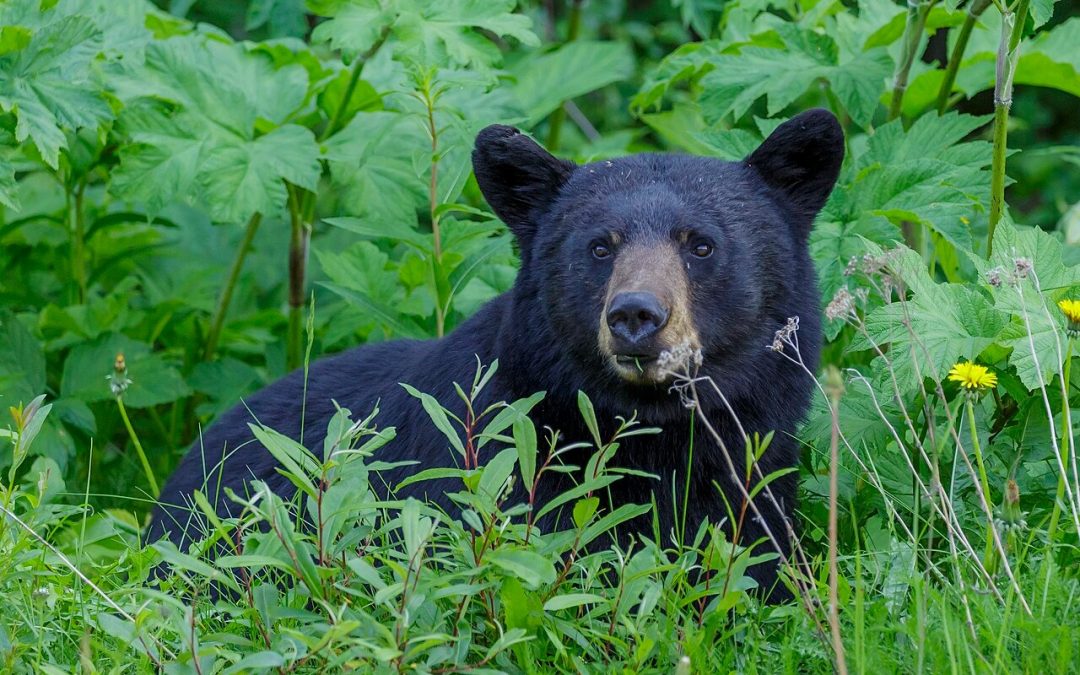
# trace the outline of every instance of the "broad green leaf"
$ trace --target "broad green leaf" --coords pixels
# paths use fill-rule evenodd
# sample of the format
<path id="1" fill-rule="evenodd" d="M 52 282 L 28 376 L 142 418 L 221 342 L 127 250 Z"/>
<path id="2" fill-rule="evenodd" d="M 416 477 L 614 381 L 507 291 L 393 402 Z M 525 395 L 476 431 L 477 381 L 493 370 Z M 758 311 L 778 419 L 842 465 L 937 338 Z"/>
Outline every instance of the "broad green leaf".
<path id="1" fill-rule="evenodd" d="M 245 30 L 251 31 L 267 25 L 271 37 L 302 37 L 308 31 L 303 0 L 252 0 L 248 5 L 245 17 Z"/>
<path id="2" fill-rule="evenodd" d="M 46 365 L 44 353 L 40 344 L 21 322 L 10 313 L 0 313 L 0 353 L 0 410 L 6 411 L 7 407 L 28 403 L 36 396 L 44 392 L 46 383 Z"/>
<path id="3" fill-rule="evenodd" d="M 153 214 L 172 202 L 187 200 L 194 196 L 198 187 L 197 179 L 206 142 L 204 128 L 196 117 L 183 111 L 172 114 L 156 103 L 136 103 L 125 110 L 120 119 L 120 127 L 133 142 L 120 150 L 120 166 L 113 172 L 109 190 L 117 197 L 142 204 Z"/>
<path id="4" fill-rule="evenodd" d="M 525 45 L 536 46 L 540 41 L 531 30 L 531 20 L 527 15 L 514 13 L 517 4 L 516 0 L 406 0 L 400 3 L 403 9 L 396 22 L 394 30 L 400 41 L 396 48 L 422 64 L 440 64 L 448 61 L 454 65 L 481 69 L 494 65 L 500 55 L 498 48 L 481 30 L 503 38 L 512 38 Z"/>
<path id="5" fill-rule="evenodd" d="M 1001 334 L 1000 343 L 1012 349 L 1009 360 L 1024 386 L 1032 391 L 1041 383 L 1048 384 L 1062 366 L 1065 348 L 1064 319 L 1056 303 L 1062 298 L 1075 296 L 1080 284 L 1080 266 L 1066 266 L 1062 259 L 1062 244 L 1053 236 L 1037 228 L 1020 228 L 1003 221 L 995 232 L 993 257 L 989 263 L 973 255 L 973 260 L 985 279 L 990 270 L 996 270 L 1005 281 L 992 289 L 996 308 L 1011 318 L 1011 323 Z M 1009 283 L 1018 259 L 1030 260 L 1034 268 L 1027 278 Z"/>
<path id="6" fill-rule="evenodd" d="M 390 4 L 381 0 L 309 0 L 308 5 L 313 12 L 332 18 L 319 24 L 312 33 L 312 40 L 316 42 L 329 42 L 331 47 L 353 57 L 369 50 L 378 40 L 382 31 L 389 28 L 397 17 L 396 11 Z"/>
<path id="7" fill-rule="evenodd" d="M 965 285 L 933 283 L 917 255 L 903 248 L 898 260 L 890 268 L 913 293 L 908 301 L 895 301 L 875 309 L 865 317 L 866 336 L 858 333 L 849 346 L 850 351 L 873 350 L 875 344 L 882 349 L 888 344 L 887 357 L 902 392 L 914 390 L 925 377 L 943 378 L 958 359 L 973 360 L 996 339 L 1005 324 L 1005 317 L 977 290 Z M 880 367 L 885 367 L 881 357 L 876 357 Z"/>
<path id="8" fill-rule="evenodd" d="M 560 106 L 564 101 L 573 99 L 610 84 L 628 79 L 632 76 L 634 69 L 633 55 L 626 44 L 614 42 L 575 41 L 562 46 L 554 51 L 525 60 L 515 66 L 512 72 L 518 76 L 513 92 L 528 117 L 527 127 L 535 124 Z"/>
<path id="9" fill-rule="evenodd" d="M 782 25 L 776 30 L 783 47 L 742 46 L 736 54 L 722 53 L 709 58 L 710 71 L 701 80 L 702 93 L 699 99 L 707 121 L 718 121 L 729 113 L 740 119 L 757 99 L 766 96 L 768 114 L 772 116 L 781 112 L 820 78 L 826 78 L 849 114 L 860 125 L 867 128 L 876 109 L 885 80 L 892 73 L 892 61 L 883 48 L 874 48 L 858 54 L 847 60 L 842 57 L 835 42 L 827 35 L 801 30 L 791 25 Z"/>
<path id="10" fill-rule="evenodd" d="M 314 41 L 325 42 L 351 56 L 369 51 L 379 40 L 385 31 L 390 31 L 395 53 L 425 65 L 450 64 L 483 69 L 492 66 L 500 57 L 499 49 L 484 32 L 504 38 L 512 38 L 526 45 L 538 45 L 539 40 L 531 30 L 531 20 L 523 14 L 513 13 L 517 3 L 513 0 L 400 0 L 393 2 L 386 0 L 309 0 L 309 6 L 315 13 L 332 18 L 318 26 L 313 33 Z"/>
<path id="11" fill-rule="evenodd" d="M 111 118 L 112 114 L 93 79 L 92 63 L 102 47 L 102 35 L 93 22 L 77 17 L 67 17 L 48 24 L 37 30 L 23 49 L 0 55 L 0 111 L 13 113 L 16 119 L 15 138 L 20 142 L 31 140 L 47 164 L 54 169 L 58 167 L 59 151 L 67 146 L 66 131 L 95 126 Z"/>
<path id="12" fill-rule="evenodd" d="M 221 222 L 241 222 L 255 213 L 272 213 L 282 208 L 288 198 L 284 181 L 314 191 L 320 173 L 319 150 L 311 130 L 289 123 L 251 141 L 238 140 L 218 147 L 204 161 L 199 177 L 213 217 Z"/>
<path id="13" fill-rule="evenodd" d="M 179 372 L 167 363 L 162 355 L 152 353 L 149 346 L 117 333 L 107 333 L 92 341 L 80 344 L 72 349 L 64 363 L 61 392 L 64 397 L 73 397 L 89 402 L 113 399 L 107 377 L 113 373 L 113 364 L 118 353 L 124 354 L 131 383 L 123 395 L 125 403 L 129 408 L 143 408 L 170 402 L 188 395 L 190 391 Z"/>
<path id="14" fill-rule="evenodd" d="M 885 217 L 897 225 L 904 220 L 923 224 L 940 234 L 961 250 L 971 250 L 972 242 L 969 224 L 976 208 L 983 208 L 988 201 L 991 145 L 982 141 L 960 142 L 970 133 L 984 124 L 986 119 L 952 113 L 941 117 L 926 115 L 916 120 L 906 132 L 899 119 L 881 126 L 849 160 L 854 169 L 853 182 L 838 189 L 842 194 L 830 203 L 834 215 L 845 221 L 857 221 L 869 215 Z"/>
<path id="15" fill-rule="evenodd" d="M 417 210 L 425 205 L 426 193 L 411 160 L 415 153 L 430 152 L 430 142 L 425 137 L 419 124 L 404 115 L 382 111 L 357 113 L 347 126 L 326 142 L 325 149 L 333 180 L 339 191 L 343 215 L 355 216 L 363 222 L 357 223 L 378 232 L 385 228 L 395 230 L 415 227 Z"/>

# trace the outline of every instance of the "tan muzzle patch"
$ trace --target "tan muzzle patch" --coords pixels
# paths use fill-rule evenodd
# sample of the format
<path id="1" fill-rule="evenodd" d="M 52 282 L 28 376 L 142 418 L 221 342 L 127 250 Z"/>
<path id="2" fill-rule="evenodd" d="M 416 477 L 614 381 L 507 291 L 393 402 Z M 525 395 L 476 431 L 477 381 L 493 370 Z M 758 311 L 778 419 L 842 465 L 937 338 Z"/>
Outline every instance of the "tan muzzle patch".
<path id="1" fill-rule="evenodd" d="M 690 288 L 685 264 L 674 245 L 667 243 L 661 245 L 649 244 L 628 246 L 617 255 L 607 289 L 600 322 L 598 341 L 601 352 L 620 376 L 629 381 L 644 383 L 657 383 L 670 379 L 670 373 L 663 372 L 655 359 L 620 359 L 615 348 L 615 339 L 610 330 L 607 319 L 613 298 L 622 293 L 640 292 L 653 294 L 668 312 L 667 322 L 650 342 L 657 355 L 681 346 L 689 346 L 691 350 L 700 350 L 700 340 L 693 320 Z"/>

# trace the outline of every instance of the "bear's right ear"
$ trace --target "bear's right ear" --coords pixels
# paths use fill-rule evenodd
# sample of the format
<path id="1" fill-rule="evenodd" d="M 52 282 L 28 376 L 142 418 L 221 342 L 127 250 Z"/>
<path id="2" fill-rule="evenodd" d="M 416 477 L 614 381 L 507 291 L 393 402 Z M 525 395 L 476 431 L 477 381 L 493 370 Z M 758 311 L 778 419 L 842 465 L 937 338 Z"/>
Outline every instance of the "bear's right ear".
<path id="1" fill-rule="evenodd" d="M 491 125 L 482 130 L 477 137 L 472 155 L 473 168 L 479 186 L 484 196 L 497 215 L 504 221 L 519 240 L 527 237 L 533 229 L 533 215 L 536 210 L 549 204 L 553 200 L 576 166 L 573 162 L 557 159 L 517 129 L 502 125 Z"/>

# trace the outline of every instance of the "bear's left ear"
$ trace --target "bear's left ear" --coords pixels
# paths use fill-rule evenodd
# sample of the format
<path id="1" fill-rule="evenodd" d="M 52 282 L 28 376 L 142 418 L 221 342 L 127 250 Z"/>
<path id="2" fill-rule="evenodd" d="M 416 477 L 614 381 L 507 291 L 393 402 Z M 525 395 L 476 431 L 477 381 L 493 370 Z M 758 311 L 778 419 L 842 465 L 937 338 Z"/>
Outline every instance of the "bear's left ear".
<path id="1" fill-rule="evenodd" d="M 534 227 L 533 221 L 535 212 L 551 203 L 576 166 L 573 162 L 557 159 L 517 129 L 502 125 L 490 125 L 478 134 L 472 156 L 474 172 L 482 193 L 495 212 L 509 227 L 522 244 L 529 238 Z"/>
<path id="2" fill-rule="evenodd" d="M 755 169 L 768 185 L 782 192 L 799 213 L 812 220 L 824 205 L 837 179 L 844 155 L 844 139 L 842 130 L 834 115 L 829 110 L 813 109 L 796 116 L 779 126 L 745 161 L 746 165 Z"/>

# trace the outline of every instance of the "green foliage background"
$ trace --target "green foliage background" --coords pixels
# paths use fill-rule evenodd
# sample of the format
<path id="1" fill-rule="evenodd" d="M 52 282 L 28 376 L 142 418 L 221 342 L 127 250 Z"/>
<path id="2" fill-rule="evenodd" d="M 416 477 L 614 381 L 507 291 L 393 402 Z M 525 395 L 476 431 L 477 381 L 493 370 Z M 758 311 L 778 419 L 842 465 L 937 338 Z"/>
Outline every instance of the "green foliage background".
<path id="1" fill-rule="evenodd" d="M 1072 599 L 1077 592 L 1076 505 L 1063 496 L 1055 453 L 1070 448 L 1080 395 L 1060 300 L 1080 297 L 1080 18 L 1075 1 L 1021 0 L 1007 9 L 1022 16 L 1010 115 L 994 96 L 1003 10 L 980 3 L 812 0 L 526 1 L 506 0 L 170 0 L 0 0 L 0 405 L 13 408 L 0 465 L 8 477 L 2 500 L 62 551 L 76 551 L 93 578 L 132 607 L 158 549 L 140 548 L 137 532 L 160 483 L 205 426 L 236 401 L 312 358 L 364 342 L 440 336 L 513 283 L 516 262 L 509 234 L 487 209 L 470 174 L 469 153 L 476 131 L 493 122 L 516 124 L 562 156 L 585 162 L 641 151 L 679 151 L 740 160 L 783 120 L 812 105 L 833 109 L 846 129 L 848 152 L 840 180 L 811 237 L 825 307 L 844 289 L 855 298 L 854 315 L 829 320 L 826 362 L 851 370 L 838 418 L 855 447 L 841 458 L 839 515 L 845 598 L 863 603 L 845 617 L 862 668 L 1065 671 L 1080 645 Z M 520 583 L 538 573 L 530 553 L 493 546 L 497 582 L 474 626 L 476 644 L 456 641 L 451 654 L 359 652 L 324 662 L 366 668 L 382 659 L 404 668 L 590 669 L 586 664 L 668 671 L 692 653 L 694 668 L 770 669 L 753 652 L 789 654 L 785 667 L 832 668 L 830 653 L 795 607 L 763 611 L 736 585 L 737 597 L 701 591 L 679 565 L 710 565 L 660 554 L 650 562 L 610 563 L 615 585 L 600 573 L 553 605 L 558 579 L 544 598 Z M 89 604 L 48 591 L 71 571 L 11 524 L 0 531 L 0 549 L 13 564 L 0 574 L 0 589 L 21 611 L 0 624 L 0 659 L 13 668 L 121 663 L 136 656 L 123 645 L 142 628 L 169 644 L 178 671 L 209 657 L 208 670 L 315 667 L 351 635 L 344 629 L 293 653 L 277 644 L 264 653 L 220 638 L 220 618 L 177 600 L 218 651 L 201 651 L 161 626 L 87 617 Z M 999 603 L 969 592 L 961 562 L 950 563 L 920 484 L 951 476 L 956 519 L 982 551 L 988 519 L 948 435 L 973 435 L 991 506 L 1002 504 L 1007 478 L 1020 492 L 1027 544 L 1010 549 L 1024 595 L 1041 600 L 1041 613 L 1016 610 L 1012 584 L 995 575 L 1008 598 Z M 809 556 L 823 570 L 831 416 L 823 396 L 807 425 L 801 516 Z M 1001 385 L 969 407 L 946 375 L 959 360 L 977 360 L 996 371 Z M 657 609 L 649 587 L 636 587 L 636 601 L 582 609 L 609 592 L 622 592 L 628 563 L 682 601 Z M 992 210 L 994 112 L 1007 127 L 1007 206 L 999 223 Z M 950 88 L 945 67 L 967 20 L 971 32 Z M 109 381 L 120 353 L 130 382 L 118 403 Z M 263 618 L 312 636 L 321 619 Z M 34 419 L 17 411 L 43 393 L 50 407 Z M 524 632 L 501 645 L 495 618 Z M 927 643 L 929 629 L 971 646 Z M 144 667 L 169 658 L 135 646 Z M 923 444 L 949 451 L 911 461 Z M 707 596 L 712 622 L 690 611 Z M 1032 263 L 1032 275 L 1016 278 L 1017 259 Z M 895 522 L 910 523 L 916 534 L 906 539 Z"/>

